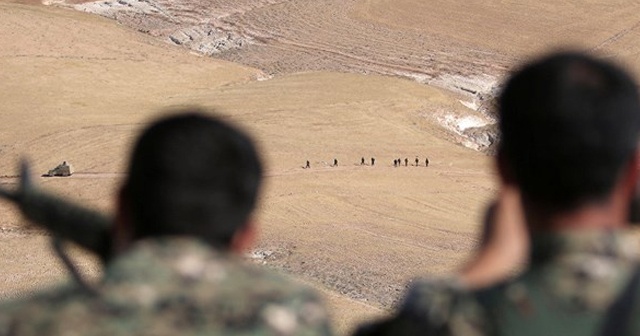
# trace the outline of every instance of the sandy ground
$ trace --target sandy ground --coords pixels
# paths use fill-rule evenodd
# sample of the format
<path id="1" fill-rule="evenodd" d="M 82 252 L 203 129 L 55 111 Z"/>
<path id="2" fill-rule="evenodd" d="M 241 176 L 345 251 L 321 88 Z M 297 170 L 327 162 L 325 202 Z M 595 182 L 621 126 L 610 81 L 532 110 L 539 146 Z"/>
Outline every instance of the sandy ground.
<path id="1" fill-rule="evenodd" d="M 499 90 L 504 76 L 521 60 L 550 49 L 567 47 L 588 50 L 604 57 L 614 57 L 637 74 L 639 69 L 637 40 L 638 28 L 638 4 L 629 0 L 609 1 L 567 1 L 560 3 L 553 1 L 532 2 L 525 0 L 501 1 L 341 0 L 144 0 L 103 0 L 97 1 L 75 0 L 45 0 L 46 3 L 104 16 L 172 45 L 176 45 L 219 59 L 227 60 L 263 70 L 266 77 L 312 71 L 332 71 L 393 76 L 443 88 L 453 93 L 468 109 L 461 115 L 439 117 L 440 122 L 450 131 L 457 134 L 456 141 L 472 149 L 493 152 L 492 145 L 497 137 L 495 127 L 487 126 L 494 123 L 492 98 Z"/>
<path id="2" fill-rule="evenodd" d="M 135 15 L 119 14 L 120 25 L 108 19 L 53 6 L 41 6 L 36 0 L 0 1 L 0 185 L 12 187 L 16 182 L 16 164 L 21 157 L 28 156 L 38 176 L 65 160 L 72 164 L 77 172 L 72 178 L 36 178 L 42 187 L 110 213 L 112 199 L 122 178 L 130 144 L 142 126 L 171 106 L 200 105 L 211 108 L 250 131 L 260 145 L 267 165 L 266 183 L 255 218 L 261 228 L 261 239 L 253 254 L 253 261 L 293 275 L 322 291 L 333 313 L 336 330 L 343 335 L 364 319 L 385 314 L 397 303 L 412 276 L 440 276 L 456 269 L 475 246 L 479 217 L 496 190 L 490 157 L 460 146 L 460 136 L 442 127 L 443 120 L 458 126 L 470 123 L 471 112 L 460 103 L 467 91 L 501 76 L 525 55 L 567 42 L 619 59 L 637 72 L 637 5 L 626 2 L 563 2 L 439 1 L 427 3 L 417 0 L 319 1 L 211 1 L 211 6 L 185 1 L 148 1 L 162 14 Z M 24 224 L 14 208 L 0 203 L 0 298 L 17 297 L 69 278 L 48 248 L 48 237 Z M 244 41 L 240 46 L 206 58 L 171 41 L 176 31 L 201 26 L 205 11 L 215 34 L 224 32 L 231 42 Z M 89 257 L 74 249 L 72 254 L 86 274 L 98 276 L 100 267 Z M 393 159 L 409 159 L 409 167 L 393 167 Z M 87 6 L 85 0 L 65 3 Z M 411 166 L 417 156 L 421 166 Z M 308 159 L 312 168 L 302 169 Z M 425 156 L 431 165 L 424 168 Z"/>
<path id="3" fill-rule="evenodd" d="M 455 267 L 475 244 L 476 219 L 493 190 L 488 158 L 452 143 L 452 136 L 441 129 L 430 115 L 458 108 L 461 104 L 441 91 L 411 81 L 374 76 L 320 72 L 293 74 L 260 81 L 262 71 L 194 55 L 103 19 L 63 9 L 0 3 L 0 100 L 4 101 L 0 109 L 0 185 L 12 187 L 19 157 L 28 156 L 38 176 L 66 159 L 78 173 L 70 178 L 37 178 L 41 186 L 105 211 L 111 211 L 111 201 L 121 179 L 130 143 L 139 129 L 165 106 L 201 105 L 215 109 L 252 132 L 262 148 L 267 166 L 266 184 L 256 219 L 261 224 L 262 238 L 257 250 L 264 258 L 256 261 L 296 276 L 325 292 L 339 333 L 346 333 L 361 319 L 381 314 L 400 298 L 408 278 L 421 274 L 441 274 Z M 0 297 L 14 297 L 68 278 L 48 248 L 48 238 L 29 229 L 11 206 L 2 203 L 0 223 Z M 408 158 L 412 164 L 415 157 L 430 158 L 431 166 L 393 168 L 392 162 L 396 157 Z M 75 257 L 87 273 L 96 275 L 100 268 L 77 251 Z M 376 157 L 376 166 L 359 166 L 361 157 Z M 334 158 L 339 161 L 339 167 L 329 167 Z M 301 169 L 307 159 L 313 168 Z"/>
<path id="4" fill-rule="evenodd" d="M 533 2 L 526 0 L 498 1 L 439 0 L 426 2 L 419 0 L 209 0 L 132 0 L 82 1 L 50 0 L 49 2 L 103 15 L 172 44 L 177 44 L 224 59 L 259 68 L 270 74 L 293 73 L 312 70 L 320 70 L 395 75 L 466 92 L 487 89 L 519 60 L 552 48 L 571 46 L 594 51 L 606 56 L 620 58 L 637 72 L 640 68 L 637 60 L 638 4 L 628 0 L 604 1 L 564 1 L 560 3 L 550 0 Z"/>

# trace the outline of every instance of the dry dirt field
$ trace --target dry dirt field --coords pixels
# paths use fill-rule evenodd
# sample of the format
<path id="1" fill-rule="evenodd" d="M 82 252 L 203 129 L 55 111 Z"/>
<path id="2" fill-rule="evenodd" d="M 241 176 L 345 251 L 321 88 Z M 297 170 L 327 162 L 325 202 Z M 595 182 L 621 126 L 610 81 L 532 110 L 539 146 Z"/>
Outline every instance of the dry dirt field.
<path id="1" fill-rule="evenodd" d="M 620 60 L 638 74 L 638 5 L 628 1 L 536 1 L 434 1 L 406 0 L 214 0 L 203 2 L 182 0 L 114 1 L 47 1 L 48 7 L 35 0 L 1 1 L 0 9 L 0 185 L 11 188 L 16 182 L 16 165 L 20 157 L 28 156 L 38 176 L 66 159 L 78 172 L 70 178 L 37 178 L 41 186 L 107 212 L 122 177 L 130 143 L 142 126 L 171 106 L 201 105 L 213 109 L 252 132 L 260 145 L 267 165 L 266 182 L 256 220 L 261 224 L 261 239 L 251 259 L 295 276 L 325 293 L 339 334 L 346 334 L 361 320 L 386 313 L 398 301 L 411 277 L 442 275 L 455 270 L 475 246 L 479 217 L 496 189 L 490 157 L 458 144 L 468 141 L 455 132 L 464 124 L 486 123 L 487 117 L 468 109 L 480 93 L 488 90 L 525 55 L 568 43 Z M 50 251 L 47 237 L 22 221 L 12 206 L 0 203 L 0 299 L 25 295 L 30 291 L 64 280 L 66 274 Z M 99 267 L 87 256 L 76 250 L 74 256 L 87 274 L 99 275 Z M 408 158 L 411 165 L 417 156 L 422 166 L 393 167 L 394 158 Z M 98 12 L 121 23 L 85 12 Z M 429 156 L 430 166 L 424 168 L 424 158 Z M 307 159 L 312 169 L 301 169 Z M 361 156 L 369 164 L 360 166 Z M 330 167 L 335 158 L 340 166 Z"/>
<path id="2" fill-rule="evenodd" d="M 636 71 L 640 70 L 638 63 L 638 4 L 630 0 L 558 1 L 437 0 L 433 1 L 411 0 L 186 0 L 130 0 L 82 1 L 48 0 L 48 2 L 102 15 L 173 44 L 177 44 L 220 58 L 262 69 L 269 75 L 322 70 L 370 74 L 374 73 L 404 77 L 466 93 L 485 90 L 518 61 L 551 48 L 572 46 L 598 52 L 608 57 L 618 57 Z"/>

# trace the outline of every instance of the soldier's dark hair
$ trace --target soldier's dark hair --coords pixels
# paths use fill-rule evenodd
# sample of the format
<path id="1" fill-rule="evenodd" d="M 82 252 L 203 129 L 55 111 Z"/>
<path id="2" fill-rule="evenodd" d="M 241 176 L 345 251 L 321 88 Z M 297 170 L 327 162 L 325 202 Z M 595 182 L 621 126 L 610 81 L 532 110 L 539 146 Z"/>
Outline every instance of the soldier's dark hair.
<path id="1" fill-rule="evenodd" d="M 500 151 L 523 195 L 523 199 L 553 212 L 570 210 L 586 203 L 603 200 L 612 190 L 622 171 L 636 150 L 640 128 L 640 106 L 637 87 L 632 78 L 617 66 L 591 56 L 573 51 L 553 54 L 525 66 L 508 81 L 499 100 L 500 127 L 502 138 Z"/>
<path id="2" fill-rule="evenodd" d="M 130 203 L 136 238 L 177 235 L 198 237 L 217 247 L 227 248 L 235 232 L 244 225 L 255 206 L 262 177 L 262 166 L 253 142 L 245 133 L 225 122 L 202 111 L 193 109 L 183 111 L 155 122 L 144 131 L 133 150 L 124 191 Z"/>

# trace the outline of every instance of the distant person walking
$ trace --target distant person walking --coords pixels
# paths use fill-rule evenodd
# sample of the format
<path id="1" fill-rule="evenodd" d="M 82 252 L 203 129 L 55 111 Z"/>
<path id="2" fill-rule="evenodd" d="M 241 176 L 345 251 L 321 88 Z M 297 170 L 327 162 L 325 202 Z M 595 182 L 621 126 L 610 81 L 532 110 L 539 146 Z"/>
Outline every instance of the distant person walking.
<path id="1" fill-rule="evenodd" d="M 429 165 L 429 159 L 427 158 L 425 158 L 425 167 L 428 167 Z"/>
<path id="2" fill-rule="evenodd" d="M 415 165 L 416 167 L 419 166 L 419 160 L 417 156 L 415 159 Z"/>
<path id="3" fill-rule="evenodd" d="M 398 162 L 395 158 L 394 160 L 394 167 L 397 167 L 398 166 Z"/>
<path id="4" fill-rule="evenodd" d="M 333 166 L 336 167 L 338 166 L 338 160 L 336 159 L 334 159 L 334 163 Z"/>
<path id="5" fill-rule="evenodd" d="M 310 161 L 308 160 L 307 159 L 305 168 L 310 168 Z"/>
<path id="6" fill-rule="evenodd" d="M 408 165 L 408 158 L 405 158 L 405 167 L 409 166 Z"/>
<path id="7" fill-rule="evenodd" d="M 375 164 L 375 159 L 373 156 L 371 159 L 371 166 L 374 166 Z"/>
<path id="8" fill-rule="evenodd" d="M 361 159 L 361 165 L 365 165 L 365 159 L 363 156 Z"/>

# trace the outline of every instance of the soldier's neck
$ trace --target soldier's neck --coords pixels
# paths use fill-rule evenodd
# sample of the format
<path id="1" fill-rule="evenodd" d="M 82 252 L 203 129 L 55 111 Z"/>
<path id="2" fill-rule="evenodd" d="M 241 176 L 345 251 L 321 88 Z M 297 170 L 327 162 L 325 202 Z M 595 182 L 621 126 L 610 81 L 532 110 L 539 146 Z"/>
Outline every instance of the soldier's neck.
<path id="1" fill-rule="evenodd" d="M 619 200 L 610 199 L 604 202 L 590 203 L 572 210 L 559 213 L 549 213 L 530 207 L 526 210 L 527 224 L 532 232 L 550 232 L 580 230 L 616 229 L 625 227 L 627 223 L 628 204 Z"/>

